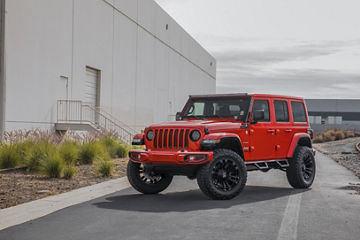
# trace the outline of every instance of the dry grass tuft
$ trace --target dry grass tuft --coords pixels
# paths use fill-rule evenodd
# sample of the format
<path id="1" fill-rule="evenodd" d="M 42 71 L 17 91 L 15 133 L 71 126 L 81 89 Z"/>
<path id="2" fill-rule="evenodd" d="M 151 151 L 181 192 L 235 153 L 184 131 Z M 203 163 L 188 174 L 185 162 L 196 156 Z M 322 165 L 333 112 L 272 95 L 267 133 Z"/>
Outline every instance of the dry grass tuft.
<path id="1" fill-rule="evenodd" d="M 313 141 L 314 143 L 318 143 L 327 142 L 345 139 L 348 138 L 360 136 L 358 135 L 360 134 L 353 131 L 345 131 L 336 129 L 332 129 L 327 131 L 315 134 Z"/>

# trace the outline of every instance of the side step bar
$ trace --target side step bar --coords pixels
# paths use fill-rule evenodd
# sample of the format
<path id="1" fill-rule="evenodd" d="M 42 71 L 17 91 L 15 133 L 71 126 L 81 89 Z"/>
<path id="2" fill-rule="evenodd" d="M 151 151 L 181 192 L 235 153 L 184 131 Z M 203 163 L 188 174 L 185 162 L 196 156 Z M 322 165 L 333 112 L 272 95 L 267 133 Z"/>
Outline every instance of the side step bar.
<path id="1" fill-rule="evenodd" d="M 259 161 L 249 162 L 245 162 L 246 166 L 248 171 L 252 171 L 256 170 L 267 171 L 271 169 L 275 169 L 286 170 L 289 166 L 288 160 L 286 159 L 275 159 L 277 160 Z"/>

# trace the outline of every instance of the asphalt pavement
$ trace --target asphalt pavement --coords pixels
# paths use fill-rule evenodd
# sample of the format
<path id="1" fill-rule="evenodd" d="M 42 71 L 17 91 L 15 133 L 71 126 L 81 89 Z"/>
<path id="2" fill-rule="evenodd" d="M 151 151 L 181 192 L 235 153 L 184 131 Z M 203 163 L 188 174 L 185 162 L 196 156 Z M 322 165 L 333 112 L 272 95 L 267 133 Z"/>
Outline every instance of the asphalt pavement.
<path id="1" fill-rule="evenodd" d="M 69 207 L 35 220 L 0 231 L 0 240 L 36 240 L 49 239 L 54 240 L 63 239 L 70 240 L 147 239 L 161 240 L 184 239 L 249 239 L 253 240 L 264 239 L 317 239 L 335 240 L 349 239 L 360 240 L 360 196 L 346 189 L 349 183 L 358 183 L 359 179 L 346 169 L 319 152 L 316 157 L 317 165 L 317 176 L 311 189 L 303 190 L 294 190 L 288 185 L 285 173 L 278 170 L 272 170 L 266 173 L 258 172 L 249 173 L 247 185 L 244 190 L 237 198 L 227 201 L 216 201 L 207 199 L 199 190 L 195 181 L 191 181 L 184 177 L 176 177 L 168 189 L 159 195 L 142 195 L 130 188 L 90 201 Z"/>

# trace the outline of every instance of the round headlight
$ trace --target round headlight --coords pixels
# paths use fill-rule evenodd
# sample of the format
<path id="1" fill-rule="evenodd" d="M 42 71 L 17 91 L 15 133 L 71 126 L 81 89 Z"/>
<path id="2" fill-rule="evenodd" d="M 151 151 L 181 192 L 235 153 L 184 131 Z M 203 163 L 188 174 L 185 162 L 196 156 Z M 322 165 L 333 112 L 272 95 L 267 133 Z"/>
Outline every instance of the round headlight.
<path id="1" fill-rule="evenodd" d="M 193 130 L 190 134 L 190 139 L 195 142 L 199 140 L 201 136 L 200 132 L 197 130 Z"/>
<path id="2" fill-rule="evenodd" d="M 148 141 L 152 141 L 154 137 L 154 131 L 150 130 L 148 131 L 146 136 Z"/>

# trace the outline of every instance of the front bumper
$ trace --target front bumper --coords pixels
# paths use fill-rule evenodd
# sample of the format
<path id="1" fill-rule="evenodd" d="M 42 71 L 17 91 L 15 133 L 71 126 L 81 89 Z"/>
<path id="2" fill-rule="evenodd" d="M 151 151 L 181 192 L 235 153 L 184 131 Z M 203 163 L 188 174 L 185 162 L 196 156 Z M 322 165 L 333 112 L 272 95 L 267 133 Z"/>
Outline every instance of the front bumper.
<path id="1" fill-rule="evenodd" d="M 211 161 L 213 158 L 213 152 L 209 151 L 190 152 L 184 151 L 158 151 L 144 150 L 131 150 L 129 153 L 130 160 L 138 163 L 151 164 L 159 164 L 182 165 L 195 165 L 204 164 Z"/>

